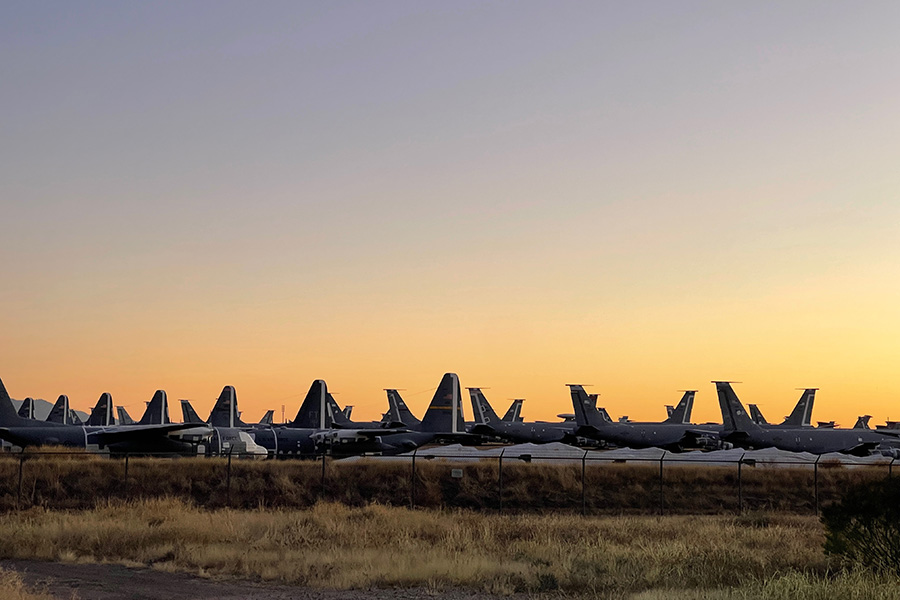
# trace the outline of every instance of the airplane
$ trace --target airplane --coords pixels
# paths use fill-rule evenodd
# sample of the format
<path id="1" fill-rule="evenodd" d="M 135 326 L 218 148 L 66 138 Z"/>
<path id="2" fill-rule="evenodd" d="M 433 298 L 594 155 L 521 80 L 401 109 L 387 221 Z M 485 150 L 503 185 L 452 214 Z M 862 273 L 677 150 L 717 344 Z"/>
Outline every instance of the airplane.
<path id="1" fill-rule="evenodd" d="M 391 408 L 392 419 L 405 425 L 405 429 L 386 429 L 377 440 L 377 452 L 386 455 L 391 455 L 411 451 L 426 444 L 444 442 L 474 443 L 480 437 L 466 432 L 458 375 L 445 372 L 421 421 L 415 418 L 400 398 L 396 390 L 388 390 L 388 397 Z M 394 403 L 399 400 L 405 411 Z"/>
<path id="2" fill-rule="evenodd" d="M 34 407 L 34 399 L 27 396 L 19 408 L 18 413 L 17 413 L 20 417 L 28 419 L 35 420 Z"/>
<path id="3" fill-rule="evenodd" d="M 613 423 L 602 418 L 598 410 L 592 410 L 592 403 L 582 385 L 568 384 L 576 417 L 577 428 L 575 432 L 576 436 L 613 443 L 619 446 L 634 448 L 657 447 L 677 452 L 690 448 L 710 448 L 718 445 L 718 433 L 717 426 L 693 425 L 680 422 L 684 417 L 679 415 L 679 409 L 687 410 L 687 405 L 693 402 L 694 391 L 686 392 L 678 406 L 669 419 L 660 423 Z"/>
<path id="4" fill-rule="evenodd" d="M 524 399 L 514 399 L 504 416 L 502 417 L 501 421 L 510 423 L 517 422 L 524 422 L 521 412 Z"/>
<path id="5" fill-rule="evenodd" d="M 314 380 L 294 419 L 288 423 L 275 426 L 263 427 L 247 430 L 254 441 L 268 450 L 269 455 L 278 458 L 308 458 L 330 453 L 336 456 L 379 451 L 378 437 L 408 430 L 402 429 L 336 429 L 332 428 L 332 417 L 335 411 L 329 409 L 329 403 L 327 385 L 324 380 Z"/>
<path id="6" fill-rule="evenodd" d="M 71 420 L 71 412 L 69 406 L 69 400 L 67 395 L 60 395 L 45 420 L 47 422 L 63 424 L 73 424 Z"/>
<path id="7" fill-rule="evenodd" d="M 118 419 L 118 424 L 123 425 L 130 425 L 135 423 L 134 419 L 130 416 L 125 408 L 121 406 L 116 407 Z"/>
<path id="8" fill-rule="evenodd" d="M 97 402 L 85 424 L 91 426 L 112 426 L 116 425 L 113 415 L 113 403 L 111 395 L 105 391 L 100 397 Z"/>
<path id="9" fill-rule="evenodd" d="M 691 423 L 692 411 L 696 390 L 685 390 L 682 398 L 677 406 L 672 406 L 666 405 L 667 417 L 666 422 L 689 424 Z M 627 416 L 623 416 L 617 421 L 620 423 L 627 423 L 639 425 L 644 425 L 652 422 L 631 421 Z M 611 420 L 606 410 L 601 408 L 604 418 Z"/>
<path id="10" fill-rule="evenodd" d="M 817 388 L 806 388 L 790 414 L 784 420 L 781 424 L 769 424 L 755 403 L 748 405 L 750 409 L 751 419 L 757 424 L 763 427 L 770 428 L 786 428 L 811 427 L 811 420 Z"/>
<path id="11" fill-rule="evenodd" d="M 566 423 L 514 422 L 507 422 L 500 419 L 491 406 L 480 388 L 473 387 L 468 389 L 475 418 L 475 425 L 469 431 L 474 434 L 499 437 L 515 443 L 537 443 L 560 442 L 568 439 L 574 440 L 572 424 Z"/>
<path id="12" fill-rule="evenodd" d="M 264 426 L 270 426 L 274 425 L 274 410 L 270 408 L 260 420 L 258 424 Z"/>
<path id="13" fill-rule="evenodd" d="M 755 449 L 773 447 L 784 450 L 817 454 L 836 452 L 859 456 L 867 456 L 873 453 L 883 444 L 892 441 L 890 437 L 870 430 L 858 429 L 822 429 L 798 426 L 792 427 L 765 427 L 755 424 L 748 415 L 729 382 L 723 381 L 714 381 L 723 418 L 723 439 L 747 449 Z"/>
<path id="14" fill-rule="evenodd" d="M 0 438 L 20 447 L 50 445 L 60 445 L 87 449 L 91 451 L 106 450 L 115 453 L 162 453 L 166 452 L 195 453 L 196 444 L 192 442 L 198 438 L 209 437 L 212 432 L 208 428 L 200 429 L 195 424 L 171 424 L 98 427 L 36 421 L 20 417 L 15 410 L 4 384 L 0 380 Z"/>
<path id="15" fill-rule="evenodd" d="M 342 410 L 337 403 L 331 393 L 326 393 L 326 404 L 330 426 L 336 429 L 371 429 L 402 428 L 405 424 L 384 418 L 378 421 L 356 422 L 350 420 L 349 415 L 353 407 L 348 407 Z"/>
<path id="16" fill-rule="evenodd" d="M 872 417 L 871 415 L 863 415 L 859 416 L 853 428 L 854 429 L 870 429 L 869 422 Z"/>

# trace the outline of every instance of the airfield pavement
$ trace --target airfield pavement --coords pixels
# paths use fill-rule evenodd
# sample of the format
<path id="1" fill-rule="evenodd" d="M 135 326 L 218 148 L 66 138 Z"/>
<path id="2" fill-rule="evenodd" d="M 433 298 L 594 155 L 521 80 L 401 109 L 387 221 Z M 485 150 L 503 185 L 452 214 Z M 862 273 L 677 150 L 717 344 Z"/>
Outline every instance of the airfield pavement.
<path id="1" fill-rule="evenodd" d="M 424 587 L 400 588 L 376 588 L 364 590 L 332 590 L 235 580 L 223 581 L 145 568 L 134 568 L 113 564 L 64 563 L 26 560 L 2 560 L 0 568 L 18 571 L 29 587 L 43 591 L 61 600 L 155 600 L 162 598 L 172 600 L 410 600 L 418 598 L 439 597 L 443 600 L 522 600 L 530 596 L 522 594 L 499 596 L 458 588 L 436 590 Z"/>

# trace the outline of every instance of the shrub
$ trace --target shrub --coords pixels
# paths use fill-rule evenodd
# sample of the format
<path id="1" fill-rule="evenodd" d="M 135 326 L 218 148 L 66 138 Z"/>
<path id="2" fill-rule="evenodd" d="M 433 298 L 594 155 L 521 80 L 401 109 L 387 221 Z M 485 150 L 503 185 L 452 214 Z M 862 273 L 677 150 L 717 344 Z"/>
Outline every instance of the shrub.
<path id="1" fill-rule="evenodd" d="M 900 479 L 889 479 L 864 483 L 850 487 L 842 499 L 824 510 L 822 519 L 826 529 L 825 551 L 830 554 L 839 555 L 850 561 L 877 571 L 900 574 Z"/>

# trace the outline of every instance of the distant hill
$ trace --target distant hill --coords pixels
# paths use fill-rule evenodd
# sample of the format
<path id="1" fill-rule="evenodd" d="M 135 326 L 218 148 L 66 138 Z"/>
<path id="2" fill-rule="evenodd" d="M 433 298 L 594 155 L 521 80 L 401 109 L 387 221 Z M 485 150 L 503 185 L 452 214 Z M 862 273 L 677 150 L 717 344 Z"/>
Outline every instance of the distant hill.
<path id="1" fill-rule="evenodd" d="M 55 402 L 51 402 L 41 399 L 34 399 L 34 415 L 37 420 L 46 420 Z M 75 412 L 83 422 L 89 418 L 89 414 L 81 411 L 75 410 Z M 23 401 L 12 399 L 15 409 L 18 411 Z"/>

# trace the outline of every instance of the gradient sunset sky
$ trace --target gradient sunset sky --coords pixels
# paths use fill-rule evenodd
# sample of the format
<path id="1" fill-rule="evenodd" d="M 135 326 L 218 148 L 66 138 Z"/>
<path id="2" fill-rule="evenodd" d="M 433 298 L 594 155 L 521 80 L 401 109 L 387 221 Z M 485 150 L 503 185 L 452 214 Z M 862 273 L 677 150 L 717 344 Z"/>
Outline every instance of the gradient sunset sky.
<path id="1" fill-rule="evenodd" d="M 787 414 L 804 386 L 820 387 L 814 417 L 851 426 L 859 413 L 900 419 L 900 2 L 216 2 L 3 2 L 0 6 L 0 374 L 13 398 L 69 396 L 74 408 L 88 409 L 105 390 L 137 417 L 157 387 L 167 390 L 173 415 L 179 398 L 190 398 L 204 417 L 224 384 L 234 385 L 247 420 L 284 404 L 292 417 L 313 378 L 324 378 L 340 404 L 355 404 L 354 418 L 378 418 L 387 405 L 382 388 L 397 387 L 420 417 L 443 372 L 458 372 L 463 386 L 481 386 L 498 411 L 523 396 L 525 419 L 550 419 L 572 408 L 564 383 L 588 383 L 612 415 L 659 421 L 685 388 L 698 389 L 694 420 L 720 420 L 712 379 L 733 379 L 742 401 L 758 403 L 772 422 Z"/>

